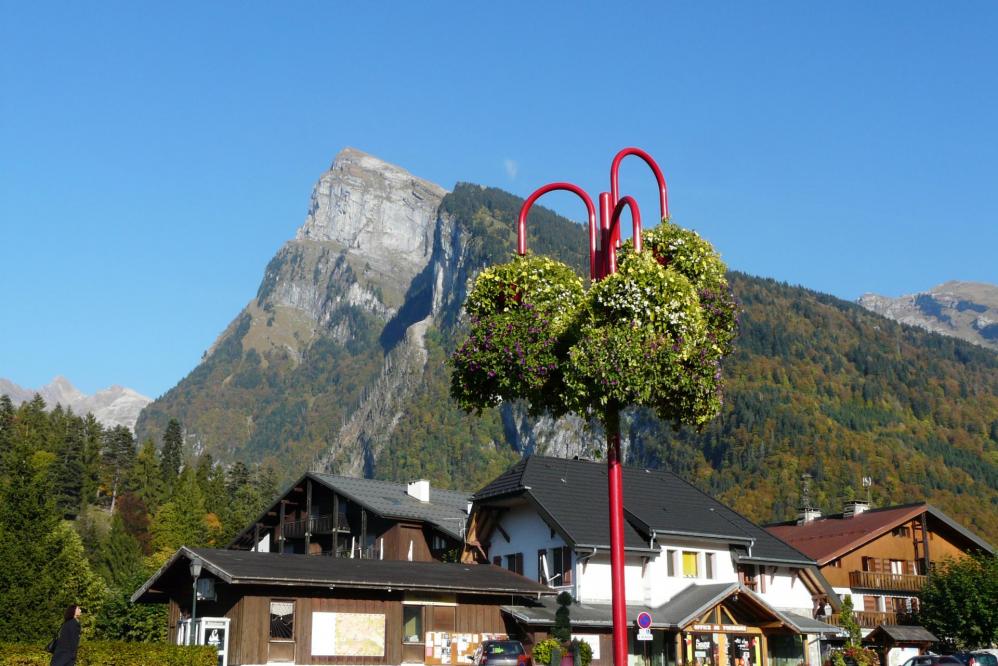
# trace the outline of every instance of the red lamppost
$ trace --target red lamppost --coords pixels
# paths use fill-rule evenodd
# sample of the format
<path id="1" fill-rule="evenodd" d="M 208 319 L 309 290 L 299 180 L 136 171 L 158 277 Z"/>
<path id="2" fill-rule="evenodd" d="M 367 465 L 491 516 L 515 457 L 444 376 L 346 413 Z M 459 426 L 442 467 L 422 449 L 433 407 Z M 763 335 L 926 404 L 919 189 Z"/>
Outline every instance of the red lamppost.
<path id="1" fill-rule="evenodd" d="M 636 201 L 630 196 L 619 197 L 619 167 L 623 159 L 629 155 L 636 155 L 647 163 L 657 179 L 662 220 L 668 217 L 667 189 L 664 177 L 656 162 L 644 150 L 631 147 L 619 151 L 613 160 L 610 172 L 610 191 L 599 194 L 600 219 L 598 229 L 593 202 L 586 192 L 574 184 L 561 182 L 546 185 L 538 189 L 526 199 L 520 210 L 517 226 L 517 253 L 526 255 L 526 219 L 531 206 L 544 194 L 557 190 L 570 191 L 579 196 L 586 205 L 589 225 L 590 277 L 592 281 L 600 280 L 617 271 L 616 252 L 620 244 L 620 218 L 625 207 L 629 208 L 632 220 L 634 249 L 637 253 L 642 250 L 640 212 Z M 623 492 L 620 446 L 619 417 L 620 406 L 610 406 L 604 418 L 607 438 L 608 485 L 611 564 L 614 666 L 627 666 L 627 628 L 625 582 Z"/>

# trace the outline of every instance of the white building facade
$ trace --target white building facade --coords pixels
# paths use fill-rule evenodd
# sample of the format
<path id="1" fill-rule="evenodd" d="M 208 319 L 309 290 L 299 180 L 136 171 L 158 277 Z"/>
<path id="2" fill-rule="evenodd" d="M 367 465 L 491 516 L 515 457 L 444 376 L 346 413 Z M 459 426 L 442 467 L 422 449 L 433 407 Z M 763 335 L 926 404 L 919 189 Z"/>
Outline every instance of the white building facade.
<path id="1" fill-rule="evenodd" d="M 671 473 L 625 468 L 625 594 L 630 613 L 649 612 L 658 623 L 659 635 L 651 639 L 651 662 L 697 666 L 797 666 L 800 662 L 820 666 L 817 637 L 837 633 L 839 629 L 811 620 L 816 598 L 829 592 L 812 560 Z M 475 495 L 466 556 L 507 568 L 572 595 L 573 632 L 591 636 L 602 629 L 605 642 L 612 599 L 605 464 L 534 456 L 520 463 Z M 546 627 L 548 608 L 512 608 L 508 611 L 527 627 Z M 650 647 L 634 644 L 634 663 L 641 663 Z M 768 627 L 780 630 L 766 635 Z M 745 645 L 753 646 L 749 657 Z"/>

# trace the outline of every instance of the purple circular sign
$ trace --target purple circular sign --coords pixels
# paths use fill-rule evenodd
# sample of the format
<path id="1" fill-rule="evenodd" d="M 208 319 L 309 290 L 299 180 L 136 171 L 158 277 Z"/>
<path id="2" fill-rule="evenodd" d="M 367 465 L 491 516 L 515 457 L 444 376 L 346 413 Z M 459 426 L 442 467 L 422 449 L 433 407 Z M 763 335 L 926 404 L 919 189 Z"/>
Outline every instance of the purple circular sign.
<path id="1" fill-rule="evenodd" d="M 640 612 L 637 617 L 637 624 L 639 628 L 646 629 L 650 628 L 652 623 L 652 619 L 651 615 L 647 612 Z"/>

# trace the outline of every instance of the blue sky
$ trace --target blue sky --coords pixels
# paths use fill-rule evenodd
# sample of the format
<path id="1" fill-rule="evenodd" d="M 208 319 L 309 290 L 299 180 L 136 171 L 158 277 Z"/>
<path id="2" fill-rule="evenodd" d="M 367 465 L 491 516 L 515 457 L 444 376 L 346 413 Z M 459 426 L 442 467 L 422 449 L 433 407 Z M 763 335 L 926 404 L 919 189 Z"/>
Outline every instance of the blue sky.
<path id="1" fill-rule="evenodd" d="M 118 382 L 157 397 L 193 368 L 214 339 L 254 295 L 267 262 L 303 221 L 312 185 L 341 147 L 355 146 L 449 188 L 459 179 L 502 187 L 522 196 L 550 180 L 572 180 L 594 195 L 606 189 L 609 160 L 623 145 L 639 145 L 657 157 L 668 180 L 673 218 L 712 240 L 732 267 L 852 299 L 867 291 L 900 296 L 953 279 L 998 282 L 998 2 L 880 2 L 417 3 L 249 2 L 173 3 L 56 3 L 3 0 L 0 9 L 0 277 L 2 285 L 0 376 L 34 388 L 62 373 L 88 393 Z M 636 195 L 647 220 L 655 216 L 651 177 L 637 160 L 622 169 L 622 191 Z M 543 200 L 569 216 L 581 217 L 568 194 Z"/>

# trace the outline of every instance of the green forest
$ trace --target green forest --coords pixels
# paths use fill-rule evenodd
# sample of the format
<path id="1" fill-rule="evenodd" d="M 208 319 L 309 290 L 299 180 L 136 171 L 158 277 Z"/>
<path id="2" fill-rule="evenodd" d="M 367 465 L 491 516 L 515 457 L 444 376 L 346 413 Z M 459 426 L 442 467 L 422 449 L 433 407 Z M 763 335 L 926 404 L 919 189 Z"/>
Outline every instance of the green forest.
<path id="1" fill-rule="evenodd" d="M 78 416 L 57 406 L 49 412 L 40 396 L 15 408 L 8 396 L 0 396 L 0 585 L 0 642 L 47 642 L 61 625 L 63 609 L 73 602 L 85 608 L 81 621 L 86 639 L 158 642 L 166 637 L 165 605 L 132 605 L 128 597 L 181 546 L 222 546 L 256 517 L 278 492 L 275 470 L 236 463 L 224 469 L 207 454 L 196 455 L 184 446 L 179 422 L 171 421 L 159 439 L 138 442 L 125 427 L 104 428 L 92 415 Z"/>
<path id="2" fill-rule="evenodd" d="M 623 426 L 628 464 L 672 469 L 759 522 L 787 519 L 795 513 L 802 473 L 812 475 L 812 497 L 825 513 L 839 511 L 843 500 L 865 492 L 860 479 L 872 477 L 871 497 L 877 506 L 927 500 L 993 543 L 998 541 L 998 354 L 962 341 L 896 323 L 839 298 L 734 271 L 728 276 L 740 308 L 740 329 L 733 354 L 724 362 L 725 401 L 721 416 L 702 430 L 675 429 L 642 411 L 626 412 Z M 250 314 L 240 315 L 218 347 L 187 377 L 144 411 L 137 426 L 140 437 L 158 436 L 172 418 L 193 429 L 204 449 L 227 464 L 257 462 L 274 468 L 280 481 L 288 481 L 310 468 L 362 400 L 386 361 L 385 332 L 393 325 L 357 308 L 347 308 L 296 360 L 278 352 L 263 354 L 242 342 L 250 328 Z M 474 491 L 526 452 L 509 431 L 519 412 L 506 406 L 474 416 L 463 413 L 449 395 L 450 368 L 447 359 L 467 330 L 460 311 L 464 293 L 447 293 L 426 336 L 428 362 L 417 392 L 408 400 L 384 450 L 365 461 L 368 475 L 402 481 L 424 476 L 439 486 Z M 509 259 L 515 244 L 515 221 L 522 199 L 498 189 L 461 183 L 442 202 L 440 210 L 462 233 L 461 268 L 469 277 L 488 265 Z M 528 224 L 529 248 L 586 272 L 586 233 L 582 226 L 536 206 Z M 429 314 L 430 271 L 415 280 L 401 309 L 415 316 Z M 341 343 L 332 334 L 346 326 L 353 335 Z M 266 311 L 266 279 L 256 305 Z M 294 261 L 296 256 L 279 254 L 274 261 Z M 359 279 L 343 268 L 344 279 Z"/>

